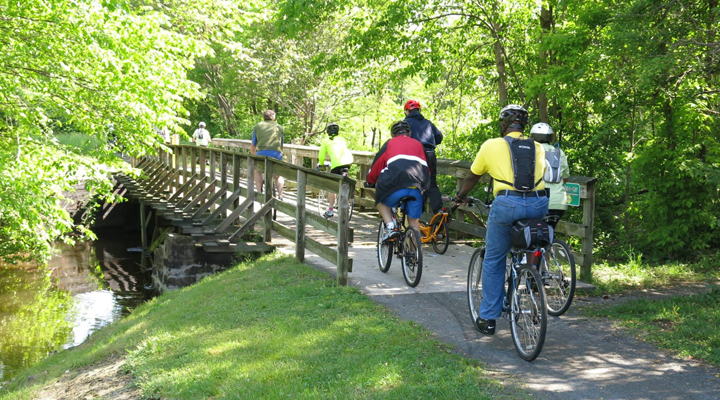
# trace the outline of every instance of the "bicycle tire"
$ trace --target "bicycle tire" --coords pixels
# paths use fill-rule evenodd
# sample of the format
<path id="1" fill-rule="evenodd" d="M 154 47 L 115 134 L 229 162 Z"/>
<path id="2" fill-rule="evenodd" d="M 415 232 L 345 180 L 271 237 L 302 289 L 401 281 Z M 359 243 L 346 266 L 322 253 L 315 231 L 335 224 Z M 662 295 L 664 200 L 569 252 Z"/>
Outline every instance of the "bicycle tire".
<path id="1" fill-rule="evenodd" d="M 473 254 L 468 268 L 467 287 L 466 291 L 467 293 L 468 306 L 472 321 L 472 325 L 477 329 L 477 325 L 476 322 L 480 315 L 479 313 L 480 305 L 483 296 L 482 293 L 482 265 L 485 254 L 485 247 L 482 247 L 475 250 Z"/>
<path id="2" fill-rule="evenodd" d="M 386 273 L 389 269 L 392 261 L 393 249 L 393 242 L 389 242 L 383 243 L 380 239 L 385 235 L 386 229 L 385 224 L 381 221 L 378 231 L 377 248 L 377 256 L 379 268 L 381 272 Z"/>
<path id="3" fill-rule="evenodd" d="M 350 221 L 352 219 L 354 207 L 354 199 L 350 199 L 348 215 L 348 221 Z"/>
<path id="4" fill-rule="evenodd" d="M 414 288 L 419 284 L 422 274 L 422 251 L 419 232 L 413 228 L 409 228 L 404 233 L 402 239 L 402 265 L 403 275 L 407 285 Z"/>
<path id="5" fill-rule="evenodd" d="M 437 254 L 443 254 L 447 251 L 449 244 L 449 237 L 447 223 L 443 223 L 443 218 L 436 218 L 436 221 L 432 223 L 430 230 L 431 233 L 435 233 L 434 238 L 432 241 L 432 245 L 434 250 Z"/>
<path id="6" fill-rule="evenodd" d="M 530 265 L 522 265 L 518 270 L 511 289 L 510 306 L 510 317 L 511 333 L 514 346 L 519 356 L 526 361 L 532 361 L 538 357 L 542 350 L 545 339 L 547 327 L 547 307 L 545 303 L 544 288 L 541 277 L 535 267 Z"/>
<path id="7" fill-rule="evenodd" d="M 548 310 L 548 314 L 552 316 L 561 316 L 568 310 L 571 305 L 574 295 L 576 287 L 576 273 L 574 257 L 572 252 L 568 245 L 561 239 L 555 238 L 550 248 L 548 256 L 543 263 L 543 279 L 545 286 L 546 299 Z"/>

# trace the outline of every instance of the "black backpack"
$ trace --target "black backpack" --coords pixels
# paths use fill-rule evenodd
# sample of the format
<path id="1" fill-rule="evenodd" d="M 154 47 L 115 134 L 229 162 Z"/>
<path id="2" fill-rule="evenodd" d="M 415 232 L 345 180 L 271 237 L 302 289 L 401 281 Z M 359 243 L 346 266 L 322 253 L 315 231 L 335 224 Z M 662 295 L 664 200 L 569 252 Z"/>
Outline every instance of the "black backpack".
<path id="1" fill-rule="evenodd" d="M 528 192 L 533 191 L 536 186 L 542 181 L 542 178 L 535 182 L 535 144 L 533 139 L 524 137 L 518 138 L 514 138 L 506 135 L 504 138 L 510 148 L 511 162 L 513 170 L 514 182 L 509 182 L 498 179 L 498 181 L 511 186 L 517 191 L 522 192 Z"/>

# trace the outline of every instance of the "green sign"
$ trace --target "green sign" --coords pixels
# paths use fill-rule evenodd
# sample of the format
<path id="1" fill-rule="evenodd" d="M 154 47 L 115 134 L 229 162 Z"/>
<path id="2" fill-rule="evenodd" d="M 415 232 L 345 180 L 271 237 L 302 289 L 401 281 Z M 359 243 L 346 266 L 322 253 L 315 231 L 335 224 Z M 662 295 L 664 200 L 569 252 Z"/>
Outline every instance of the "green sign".
<path id="1" fill-rule="evenodd" d="M 565 187 L 567 195 L 567 204 L 570 206 L 580 206 L 580 185 L 576 183 L 565 183 Z"/>

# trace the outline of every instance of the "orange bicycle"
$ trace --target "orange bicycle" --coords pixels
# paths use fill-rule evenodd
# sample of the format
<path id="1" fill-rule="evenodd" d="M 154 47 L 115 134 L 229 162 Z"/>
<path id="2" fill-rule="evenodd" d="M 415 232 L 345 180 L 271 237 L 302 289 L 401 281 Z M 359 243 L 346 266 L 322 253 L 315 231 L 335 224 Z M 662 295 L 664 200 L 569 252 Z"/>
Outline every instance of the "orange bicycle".
<path id="1" fill-rule="evenodd" d="M 449 243 L 448 224 L 450 213 L 446 212 L 439 212 L 433 216 L 428 226 L 420 222 L 421 240 L 422 244 L 431 243 L 436 254 L 444 254 L 447 250 Z"/>

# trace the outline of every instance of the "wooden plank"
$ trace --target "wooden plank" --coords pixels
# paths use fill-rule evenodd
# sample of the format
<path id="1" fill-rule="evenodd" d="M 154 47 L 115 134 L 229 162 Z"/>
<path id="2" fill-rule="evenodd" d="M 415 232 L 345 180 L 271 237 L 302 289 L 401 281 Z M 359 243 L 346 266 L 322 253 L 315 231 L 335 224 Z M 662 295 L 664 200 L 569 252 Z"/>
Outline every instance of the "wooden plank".
<path id="1" fill-rule="evenodd" d="M 585 227 L 581 224 L 574 223 L 565 221 L 560 221 L 557 226 L 557 232 L 569 235 L 578 237 L 583 238 L 585 237 Z"/>
<path id="2" fill-rule="evenodd" d="M 296 249 L 295 254 L 297 260 L 304 263 L 305 249 L 305 224 L 306 204 L 305 200 L 306 192 L 306 186 L 307 174 L 301 170 L 297 170 L 297 202 L 295 218 L 296 218 L 296 226 L 295 245 Z"/>
<path id="3" fill-rule="evenodd" d="M 315 254 L 319 256 L 332 264 L 337 266 L 338 258 L 337 251 L 318 242 L 311 238 L 306 236 L 306 248 Z"/>
<path id="4" fill-rule="evenodd" d="M 203 214 L 210 209 L 211 206 L 215 204 L 218 200 L 220 198 L 226 194 L 227 185 L 225 182 L 218 190 L 218 191 L 213 194 L 208 201 L 201 205 L 198 209 L 193 215 L 192 219 L 199 218 Z"/>
<path id="5" fill-rule="evenodd" d="M 181 194 L 186 192 L 191 185 L 195 182 L 196 182 L 197 176 L 198 175 L 193 175 L 193 177 L 189 179 L 185 178 L 187 179 L 185 183 L 171 196 L 168 199 L 169 202 L 174 202 Z"/>
<path id="6" fill-rule="evenodd" d="M 205 179 L 199 179 L 191 189 L 187 191 L 187 194 L 181 199 L 177 202 L 177 206 L 181 206 L 185 203 L 191 201 L 196 192 L 203 189 L 205 185 Z M 193 175 L 193 176 L 197 177 L 198 175 L 197 174 Z"/>
<path id="7" fill-rule="evenodd" d="M 323 190 L 327 192 L 338 193 L 338 181 L 340 180 L 340 176 L 328 173 L 320 172 L 315 173 L 317 174 L 308 174 L 307 185 Z M 317 175 L 322 174 L 324 175 Z"/>
<path id="8" fill-rule="evenodd" d="M 272 221 L 271 209 L 273 205 L 274 199 L 270 197 L 270 200 L 262 206 L 260 210 L 251 218 L 246 221 L 239 229 L 234 232 L 229 241 L 235 242 L 244 236 L 255 224 L 262 216 L 266 218 L 264 222 L 268 224 L 268 228 L 272 230 L 272 226 L 271 222 L 267 222 L 267 216 L 270 215 L 270 221 Z M 264 241 L 269 242 L 269 239 Z"/>
<path id="9" fill-rule="evenodd" d="M 248 208 L 252 206 L 255 200 L 255 195 L 253 192 L 252 197 L 249 197 L 240 205 L 220 224 L 218 226 L 215 230 L 216 233 L 224 232 L 235 220 L 239 218 L 240 214 Z"/>
<path id="10" fill-rule="evenodd" d="M 206 198 L 208 194 L 216 189 L 217 180 L 213 180 L 198 196 L 190 201 L 185 207 L 182 211 L 189 213 L 195 205 Z"/>
<path id="11" fill-rule="evenodd" d="M 202 223 L 203 225 L 207 225 L 213 220 L 219 217 L 223 213 L 228 210 L 230 205 L 238 199 L 240 195 L 243 190 L 242 188 L 238 188 L 218 206 L 218 208 L 214 211 Z M 224 196 L 227 193 L 223 193 Z"/>
<path id="12" fill-rule="evenodd" d="M 351 187 L 352 186 L 343 181 L 339 181 L 339 187 L 338 204 L 339 204 L 338 227 L 339 234 L 337 236 L 337 281 L 339 286 L 346 286 L 349 272 L 348 251 L 349 242 L 348 238 L 349 216 L 349 203 Z"/>
<path id="13" fill-rule="evenodd" d="M 274 179 L 273 174 L 274 163 L 269 158 L 265 158 L 264 186 L 265 204 L 268 205 L 268 204 L 272 205 L 273 201 L 272 200 Z M 263 234 L 263 240 L 266 242 L 270 242 L 272 237 L 272 213 L 265 213 L 263 223 L 264 227 Z"/>
<path id="14" fill-rule="evenodd" d="M 227 246 L 222 246 L 212 242 L 202 243 L 203 250 L 212 253 L 228 252 L 237 253 L 250 253 L 254 252 L 259 253 L 269 253 L 275 250 L 275 246 L 262 242 L 249 242 L 231 243 Z"/>

